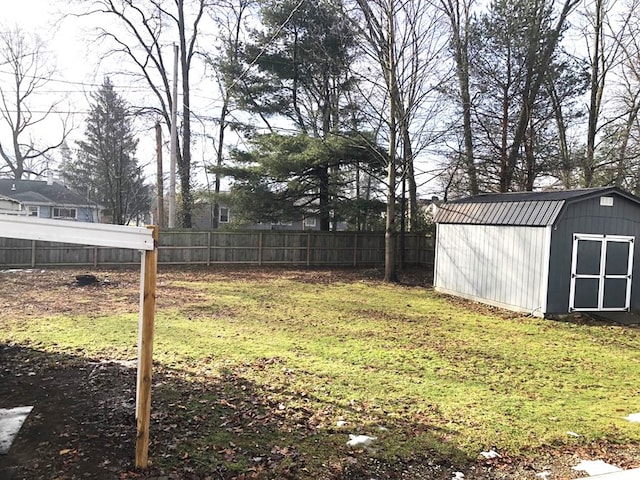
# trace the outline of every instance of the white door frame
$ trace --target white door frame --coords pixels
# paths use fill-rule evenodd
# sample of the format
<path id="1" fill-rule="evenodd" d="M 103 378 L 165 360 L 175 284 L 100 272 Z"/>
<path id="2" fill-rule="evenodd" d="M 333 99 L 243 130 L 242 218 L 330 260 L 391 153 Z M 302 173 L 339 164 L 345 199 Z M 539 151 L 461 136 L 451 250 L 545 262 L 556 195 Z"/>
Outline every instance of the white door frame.
<path id="1" fill-rule="evenodd" d="M 569 311 L 628 311 L 630 307 L 634 246 L 635 236 L 611 235 L 585 234 L 574 234 L 572 248 L 571 278 L 569 302 Z M 578 244 L 580 240 L 585 241 L 593 241 L 600 242 L 600 270 L 598 274 L 581 274 L 577 273 L 577 262 Z M 629 243 L 629 250 L 626 274 L 606 274 L 606 268 L 607 248 L 610 242 Z M 596 308 L 575 308 L 575 285 L 577 279 L 598 279 L 598 300 Z M 620 308 L 604 308 L 604 287 L 606 279 L 626 279 L 625 306 Z"/>

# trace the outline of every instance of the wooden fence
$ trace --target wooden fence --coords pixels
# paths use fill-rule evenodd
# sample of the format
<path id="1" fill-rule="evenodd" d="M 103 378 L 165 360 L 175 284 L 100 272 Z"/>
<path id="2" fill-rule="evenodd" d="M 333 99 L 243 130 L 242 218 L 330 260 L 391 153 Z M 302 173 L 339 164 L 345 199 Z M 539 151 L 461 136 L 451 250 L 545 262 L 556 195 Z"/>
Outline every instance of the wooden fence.
<path id="1" fill-rule="evenodd" d="M 384 264 L 384 233 L 374 232 L 323 232 L 253 231 L 224 232 L 218 231 L 161 231 L 159 239 L 159 265 L 204 265 L 227 264 L 327 266 L 375 266 Z M 0 238 L 0 268 L 25 268 L 63 266 L 82 266 L 105 267 L 140 263 L 140 255 L 136 251 L 114 248 L 83 246 L 59 243 Z M 421 265 L 433 267 L 434 244 L 432 236 L 416 234 L 404 234 L 404 256 L 398 247 L 396 253 L 398 260 L 403 260 L 405 265 Z"/>

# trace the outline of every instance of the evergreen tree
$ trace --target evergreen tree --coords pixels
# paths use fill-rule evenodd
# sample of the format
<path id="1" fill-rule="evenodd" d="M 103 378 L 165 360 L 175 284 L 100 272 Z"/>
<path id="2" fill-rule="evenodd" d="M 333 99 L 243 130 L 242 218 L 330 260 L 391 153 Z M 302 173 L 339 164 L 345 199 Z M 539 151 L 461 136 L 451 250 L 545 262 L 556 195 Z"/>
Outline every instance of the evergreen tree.
<path id="1" fill-rule="evenodd" d="M 472 62 L 471 69 L 471 80 L 474 96 L 474 112 L 477 125 L 474 141 L 476 154 L 484 174 L 482 190 L 497 190 L 503 192 L 514 190 L 533 190 L 537 177 L 558 170 L 557 166 L 543 159 L 558 159 L 557 163 L 566 162 L 566 153 L 561 154 L 562 146 L 558 141 L 558 108 L 571 102 L 571 96 L 582 94 L 579 66 L 572 63 L 558 44 L 566 25 L 566 16 L 575 6 L 575 0 L 565 0 L 562 11 L 556 15 L 551 1 L 532 2 L 528 0 L 492 0 L 488 10 L 474 22 L 470 46 Z M 575 88 L 566 88 L 561 84 L 569 77 Z"/>
<path id="2" fill-rule="evenodd" d="M 379 217 L 385 206 L 375 191 L 379 184 L 374 178 L 382 173 L 381 151 L 376 151 L 371 142 L 358 138 L 332 136 L 322 139 L 304 134 L 294 135 L 265 134 L 253 137 L 248 151 L 235 151 L 232 155 L 237 167 L 227 168 L 223 173 L 235 180 L 231 190 L 230 200 L 239 221 L 252 222 L 296 221 L 306 217 L 330 218 L 335 225 L 338 221 L 345 221 L 355 228 L 364 229 L 371 225 L 371 219 Z M 330 183 L 326 177 L 328 171 L 334 172 Z M 321 201 L 323 197 L 332 199 L 327 205 Z M 328 184 L 329 191 L 323 191 Z M 357 171 L 357 177 L 352 174 Z"/>
<path id="3" fill-rule="evenodd" d="M 262 119 L 268 129 L 274 134 L 270 119 L 287 120 L 296 131 L 310 138 L 325 139 L 353 129 L 355 123 L 351 98 L 356 83 L 351 68 L 355 60 L 356 36 L 352 26 L 343 13 L 341 0 L 264 0 L 259 3 L 262 28 L 253 32 L 252 39 L 244 48 L 244 73 L 241 84 L 237 82 L 235 94 L 237 105 Z M 308 158 L 309 166 L 316 172 L 320 230 L 328 231 L 331 227 L 330 211 L 339 198 L 332 196 L 333 184 L 340 183 L 340 171 L 330 166 L 336 162 L 319 162 L 320 158 Z M 235 60 L 227 67 L 238 68 Z"/>
<path id="4" fill-rule="evenodd" d="M 100 205 L 109 221 L 114 224 L 127 224 L 134 221 L 139 223 L 150 210 L 150 188 L 145 184 L 140 165 L 135 157 L 138 142 L 133 133 L 133 127 L 126 101 L 117 94 L 110 80 L 106 78 L 99 90 L 92 95 L 93 102 L 86 123 L 84 140 L 77 142 L 78 150 L 77 157 L 66 165 L 63 175 L 68 184 L 83 194 L 86 193 L 88 201 Z"/>
<path id="5" fill-rule="evenodd" d="M 351 68 L 355 60 L 356 38 L 354 29 L 342 12 L 342 2 L 338 0 L 264 0 L 261 4 L 260 14 L 263 29 L 253 33 L 253 41 L 246 45 L 246 62 L 255 66 L 245 78 L 244 88 L 239 93 L 239 103 L 254 113 L 261 114 L 263 118 L 276 116 L 290 120 L 299 131 L 312 136 L 321 137 L 337 133 L 347 122 L 351 128 L 352 112 L 348 94 L 354 90 L 355 82 Z"/>

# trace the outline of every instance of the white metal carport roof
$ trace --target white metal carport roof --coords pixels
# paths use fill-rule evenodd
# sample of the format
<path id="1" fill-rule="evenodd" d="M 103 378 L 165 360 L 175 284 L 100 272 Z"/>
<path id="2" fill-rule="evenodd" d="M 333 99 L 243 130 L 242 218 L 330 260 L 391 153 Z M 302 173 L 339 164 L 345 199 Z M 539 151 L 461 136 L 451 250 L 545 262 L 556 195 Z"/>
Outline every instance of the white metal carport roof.
<path id="1" fill-rule="evenodd" d="M 133 249 L 143 251 L 141 258 L 141 274 L 138 353 L 137 393 L 136 406 L 137 428 L 135 461 L 136 467 L 146 468 L 148 464 L 149 429 L 150 420 L 153 337 L 157 275 L 157 252 L 158 230 L 157 226 L 137 227 L 45 219 L 7 215 L 0 215 L 0 237 L 22 239 Z"/>

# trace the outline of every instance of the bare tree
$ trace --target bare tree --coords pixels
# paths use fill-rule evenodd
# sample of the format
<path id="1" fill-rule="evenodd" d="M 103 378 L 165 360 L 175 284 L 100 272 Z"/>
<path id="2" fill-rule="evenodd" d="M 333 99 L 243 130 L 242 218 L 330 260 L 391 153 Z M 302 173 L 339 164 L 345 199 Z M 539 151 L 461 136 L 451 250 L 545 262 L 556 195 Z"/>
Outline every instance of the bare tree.
<path id="1" fill-rule="evenodd" d="M 130 0 L 96 0 L 80 16 L 96 16 L 101 15 L 116 21 L 113 29 L 99 27 L 97 40 L 103 42 L 109 46 L 108 56 L 115 56 L 129 61 L 133 66 L 133 70 L 127 73 L 143 79 L 154 94 L 157 103 L 153 110 L 157 111 L 162 117 L 169 131 L 171 127 L 171 111 L 173 103 L 170 86 L 171 70 L 173 62 L 168 60 L 172 53 L 171 44 L 178 43 L 180 55 L 179 59 L 182 96 L 182 115 L 181 144 L 177 158 L 177 162 L 180 185 L 180 198 L 181 226 L 190 229 L 192 222 L 192 206 L 193 202 L 191 184 L 192 178 L 191 139 L 191 89 L 192 85 L 191 74 L 195 65 L 197 41 L 205 11 L 209 6 L 209 0 L 142 0 L 134 2 Z"/>
<path id="2" fill-rule="evenodd" d="M 373 107 L 380 119 L 386 117 L 386 129 L 388 137 L 387 178 L 387 191 L 385 277 L 386 281 L 394 281 L 396 277 L 395 253 L 396 231 L 395 218 L 397 179 L 397 172 L 402 171 L 402 179 L 407 181 L 409 198 L 409 228 L 415 228 L 418 220 L 417 195 L 414 162 L 418 155 L 433 138 L 433 120 L 435 113 L 433 98 L 439 85 L 441 59 L 445 44 L 440 29 L 440 13 L 427 1 L 418 0 L 411 2 L 395 0 L 357 0 L 356 18 L 370 59 L 380 73 L 382 95 L 364 96 L 379 100 L 379 105 Z"/>
<path id="3" fill-rule="evenodd" d="M 588 119 L 585 157 L 581 163 L 583 179 L 583 186 L 588 187 L 593 185 L 594 175 L 598 167 L 595 156 L 598 136 L 606 122 L 602 122 L 602 111 L 605 88 L 607 78 L 611 72 L 620 62 L 622 45 L 621 41 L 625 35 L 632 15 L 623 16 L 621 22 L 612 21 L 611 14 L 616 6 L 616 0 L 593 0 L 588 6 L 583 15 L 588 25 L 583 30 L 587 47 L 590 72 L 590 92 L 588 110 Z"/>
<path id="4" fill-rule="evenodd" d="M 362 32 L 372 50 L 372 57 L 377 61 L 383 77 L 386 89 L 388 136 L 387 177 L 387 200 L 385 234 L 385 282 L 397 282 L 397 269 L 395 253 L 396 249 L 396 224 L 395 224 L 397 157 L 398 142 L 397 137 L 397 120 L 401 113 L 398 107 L 397 58 L 395 52 L 396 46 L 396 0 L 376 0 L 370 2 L 366 0 L 356 0 L 364 21 Z"/>
<path id="5" fill-rule="evenodd" d="M 10 80 L 0 83 L 0 114 L 10 141 L 6 142 L 4 134 L 0 135 L 0 156 L 5 164 L 0 169 L 16 179 L 21 179 L 26 175 L 41 175 L 48 168 L 49 154 L 63 144 L 69 132 L 70 113 L 64 114 L 60 117 L 61 127 L 57 138 L 53 140 L 49 139 L 44 144 L 38 141 L 34 133 L 35 127 L 41 127 L 45 121 L 51 121 L 57 114 L 56 109 L 62 102 L 56 101 L 42 105 L 36 103 L 34 98 L 50 81 L 56 70 L 49 60 L 49 55 L 44 49 L 45 43 L 37 36 L 29 36 L 17 27 L 0 32 L 0 65 L 7 69 Z"/>
<path id="6" fill-rule="evenodd" d="M 513 140 L 509 149 L 506 172 L 501 182 L 501 191 L 508 191 L 512 183 L 516 164 L 525 136 L 538 95 L 547 75 L 559 42 L 566 25 L 568 16 L 578 4 L 580 0 L 564 0 L 560 11 L 555 18 L 555 22 L 550 29 L 545 28 L 552 22 L 549 16 L 551 5 L 545 1 L 537 2 L 531 6 L 530 15 L 530 24 L 526 31 L 527 41 L 525 72 L 522 93 L 522 102 L 520 106 L 513 135 Z"/>
<path id="7" fill-rule="evenodd" d="M 626 5 L 624 10 L 619 12 L 618 21 L 605 23 L 610 33 L 610 40 L 614 40 L 616 44 L 615 69 L 613 59 L 609 62 L 613 67 L 609 70 L 612 75 L 611 87 L 605 101 L 613 107 L 600 121 L 597 132 L 600 143 L 591 163 L 587 163 L 584 167 L 590 167 L 592 184 L 612 184 L 628 189 L 637 194 L 640 190 L 638 159 L 640 158 L 640 127 L 639 123 L 640 101 L 640 32 L 638 25 L 638 0 L 633 0 Z"/>
<path id="8" fill-rule="evenodd" d="M 450 46 L 455 63 L 456 75 L 458 81 L 459 99 L 462 109 L 464 148 L 463 156 L 466 174 L 468 178 L 468 190 L 471 195 L 479 194 L 479 188 L 474 153 L 472 125 L 472 119 L 469 70 L 469 40 L 471 20 L 471 11 L 473 0 L 440 0 L 440 5 L 449 21 L 450 29 Z"/>
<path id="9" fill-rule="evenodd" d="M 242 81 L 242 64 L 241 60 L 243 43 L 244 26 L 246 19 L 255 0 L 227 0 L 220 4 L 220 8 L 211 14 L 218 27 L 220 48 L 220 53 L 216 55 L 206 55 L 207 60 L 211 63 L 222 101 L 216 121 L 218 130 L 217 137 L 214 141 L 215 153 L 215 169 L 214 198 L 212 216 L 212 227 L 217 229 L 219 218 L 219 205 L 218 201 L 221 187 L 221 171 L 224 159 L 226 135 L 232 121 L 231 117 L 233 108 L 234 90 L 238 83 Z"/>
<path id="10" fill-rule="evenodd" d="M 439 89 L 443 75 L 442 60 L 447 45 L 443 35 L 443 19 L 440 11 L 424 0 L 415 0 L 403 4 L 397 14 L 398 20 L 401 24 L 396 40 L 398 94 L 397 107 L 399 112 L 398 123 L 402 153 L 403 177 L 406 181 L 409 197 L 408 219 L 410 231 L 416 231 L 419 221 L 417 198 L 417 188 L 415 162 L 421 151 L 438 138 L 439 134 L 434 127 L 434 120 L 441 112 Z"/>

